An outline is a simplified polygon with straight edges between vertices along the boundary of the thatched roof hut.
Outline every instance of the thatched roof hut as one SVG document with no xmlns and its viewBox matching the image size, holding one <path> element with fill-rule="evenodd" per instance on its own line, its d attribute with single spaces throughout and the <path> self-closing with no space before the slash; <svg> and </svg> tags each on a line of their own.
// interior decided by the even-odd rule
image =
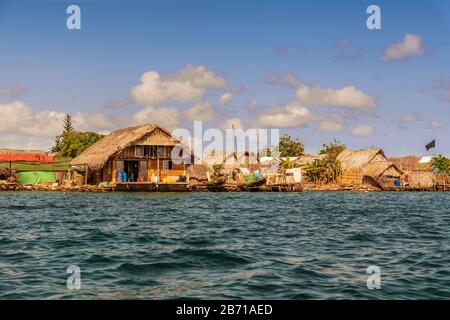
<svg viewBox="0 0 450 320">
<path fill-rule="evenodd" d="M 393 163 L 401 170 L 405 172 L 406 171 L 431 171 L 431 168 L 429 163 L 419 163 L 422 158 L 421 156 L 406 156 L 404 157 L 389 157 L 388 160 Z"/>
<path fill-rule="evenodd" d="M 408 173 L 409 184 L 409 188 L 416 189 L 431 189 L 434 187 L 436 180 L 435 175 L 433 172 L 425 171 L 412 171 Z"/>
<path fill-rule="evenodd" d="M 193 180 L 193 181 L 200 182 L 207 182 L 208 180 L 208 172 L 212 177 L 213 171 L 208 165 L 200 164 L 191 164 L 186 166 L 186 173 L 189 178 L 190 182 Z"/>
<path fill-rule="evenodd" d="M 388 161 L 381 149 L 351 150 L 347 149 L 342 151 L 337 158 L 341 162 L 342 176 L 339 183 L 346 186 L 351 186 L 367 184 L 382 189 L 387 189 L 394 188 L 394 180 L 400 177 L 402 173 L 392 162 Z"/>
<path fill-rule="evenodd" d="M 117 130 L 104 137 L 87 149 L 77 157 L 72 160 L 70 164 L 74 166 L 86 166 L 90 169 L 98 169 L 104 167 L 108 159 L 128 147 L 137 144 L 143 145 L 150 144 L 165 146 L 174 146 L 180 144 L 180 141 L 172 137 L 170 132 L 160 126 L 153 124 L 147 124 L 118 130 Z"/>
</svg>

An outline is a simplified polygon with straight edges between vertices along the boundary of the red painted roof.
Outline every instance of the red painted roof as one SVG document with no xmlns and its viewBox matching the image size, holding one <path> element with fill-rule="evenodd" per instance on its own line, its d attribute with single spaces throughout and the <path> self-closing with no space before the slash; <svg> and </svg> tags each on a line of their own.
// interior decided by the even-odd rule
<svg viewBox="0 0 450 320">
<path fill-rule="evenodd" d="M 0 154 L 0 162 L 16 161 L 33 162 L 46 163 L 50 163 L 55 162 L 55 158 L 56 157 L 43 154 L 30 154 L 23 153 L 19 154 Z"/>
</svg>

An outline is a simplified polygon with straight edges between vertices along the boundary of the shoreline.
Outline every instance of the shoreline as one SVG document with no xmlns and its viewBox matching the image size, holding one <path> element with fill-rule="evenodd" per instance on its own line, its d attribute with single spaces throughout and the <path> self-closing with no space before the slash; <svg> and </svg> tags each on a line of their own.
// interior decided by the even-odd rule
<svg viewBox="0 0 450 320">
<path fill-rule="evenodd" d="M 260 188 L 247 189 L 234 186 L 226 186 L 225 188 L 212 190 L 207 188 L 206 186 L 194 186 L 188 187 L 186 191 L 172 191 L 168 193 L 219 193 L 242 192 L 284 193 L 315 192 L 356 192 L 354 193 L 366 192 L 450 192 L 450 190 L 416 189 L 418 188 L 404 188 L 389 190 L 381 190 L 370 187 L 343 187 L 335 185 L 303 185 L 299 188 L 286 190 L 275 190 L 266 185 Z M 5 183 L 0 185 L 0 192 L 38 192 L 87 193 L 127 192 L 134 193 L 166 193 L 168 192 L 156 191 L 131 191 L 115 190 L 113 186 L 99 186 L 85 185 L 81 186 L 47 185 L 26 185 L 26 186 L 14 183 Z"/>
</svg>

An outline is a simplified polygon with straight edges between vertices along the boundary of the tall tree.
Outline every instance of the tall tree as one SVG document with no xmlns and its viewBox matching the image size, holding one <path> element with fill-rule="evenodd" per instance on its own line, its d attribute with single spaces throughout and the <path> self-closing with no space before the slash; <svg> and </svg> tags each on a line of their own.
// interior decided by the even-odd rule
<svg viewBox="0 0 450 320">
<path fill-rule="evenodd" d="M 63 131 L 63 133 L 61 134 L 71 133 L 75 131 L 75 130 L 72 123 L 72 119 L 71 115 L 67 114 L 64 120 Z"/>
</svg>

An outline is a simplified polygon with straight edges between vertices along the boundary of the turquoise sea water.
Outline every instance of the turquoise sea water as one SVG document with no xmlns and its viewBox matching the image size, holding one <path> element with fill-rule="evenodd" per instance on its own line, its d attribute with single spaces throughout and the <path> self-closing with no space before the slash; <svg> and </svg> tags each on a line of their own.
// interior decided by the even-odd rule
<svg viewBox="0 0 450 320">
<path fill-rule="evenodd" d="M 164 299 L 168 298 L 311 299 L 450 299 L 450 193 L 217 193 L 155 194 L 141 193 L 73 194 L 49 193 L 12 193 L 2 192 L 0 198 L 0 299 Z M 66 283 L 68 265 L 78 265 L 81 270 L 81 290 L 68 290 Z M 367 289 L 367 267 L 373 265 L 381 268 L 381 290 Z"/>
</svg>

